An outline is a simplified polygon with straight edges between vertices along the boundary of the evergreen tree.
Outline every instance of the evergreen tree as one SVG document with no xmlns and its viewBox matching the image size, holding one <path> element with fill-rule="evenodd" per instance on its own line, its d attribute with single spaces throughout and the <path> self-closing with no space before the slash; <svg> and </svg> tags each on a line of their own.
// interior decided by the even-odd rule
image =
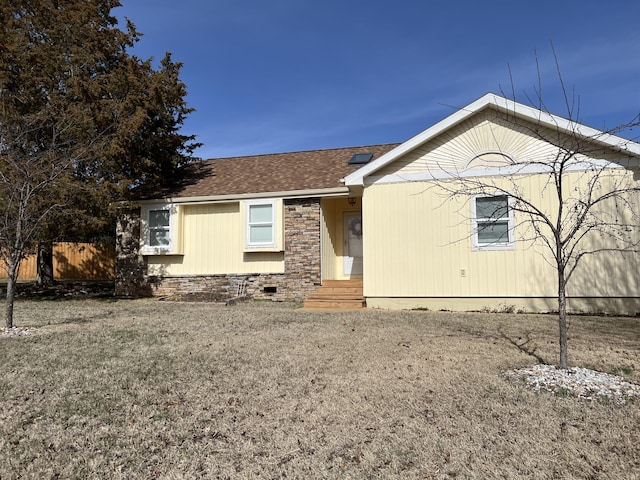
<svg viewBox="0 0 640 480">
<path fill-rule="evenodd" d="M 35 241 L 48 242 L 61 238 L 83 240 L 98 236 L 112 229 L 111 204 L 117 200 L 126 200 L 133 188 L 143 185 L 147 188 L 167 186 L 178 177 L 183 167 L 193 161 L 194 137 L 180 134 L 180 128 L 191 110 L 185 102 L 186 87 L 179 78 L 181 64 L 173 61 L 168 53 L 156 70 L 151 59 L 143 60 L 127 52 L 141 37 L 131 22 L 122 31 L 111 11 L 120 5 L 119 0 L 3 0 L 0 10 L 0 199 L 0 254 L 8 274 L 6 326 L 12 328 L 15 285 L 21 260 L 34 248 Z"/>
</svg>

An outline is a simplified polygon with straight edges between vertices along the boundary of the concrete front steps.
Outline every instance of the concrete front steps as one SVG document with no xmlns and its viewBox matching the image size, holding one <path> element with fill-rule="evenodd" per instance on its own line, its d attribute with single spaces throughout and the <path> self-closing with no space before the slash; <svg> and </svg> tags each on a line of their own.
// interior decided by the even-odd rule
<svg viewBox="0 0 640 480">
<path fill-rule="evenodd" d="M 315 293 L 308 295 L 304 303 L 304 308 L 335 309 L 356 309 L 366 307 L 366 302 L 363 293 L 363 284 L 361 279 L 359 280 L 324 280 Z"/>
</svg>

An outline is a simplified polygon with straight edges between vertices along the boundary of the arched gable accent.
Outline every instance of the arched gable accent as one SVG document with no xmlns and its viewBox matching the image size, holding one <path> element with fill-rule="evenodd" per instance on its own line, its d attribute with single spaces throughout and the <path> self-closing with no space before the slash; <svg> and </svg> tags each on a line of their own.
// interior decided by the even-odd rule
<svg viewBox="0 0 640 480">
<path fill-rule="evenodd" d="M 465 169 L 481 167 L 491 167 L 511 165 L 516 163 L 513 157 L 509 154 L 502 151 L 489 150 L 489 151 L 482 152 L 475 155 L 467 162 Z"/>
</svg>

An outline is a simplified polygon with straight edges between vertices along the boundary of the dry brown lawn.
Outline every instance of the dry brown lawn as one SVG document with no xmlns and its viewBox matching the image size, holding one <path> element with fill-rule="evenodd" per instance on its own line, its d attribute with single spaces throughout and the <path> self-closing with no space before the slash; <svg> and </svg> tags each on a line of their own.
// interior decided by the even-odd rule
<svg viewBox="0 0 640 480">
<path fill-rule="evenodd" d="M 52 302 L 19 301 L 16 324 L 38 327 L 31 336 L 0 338 L 0 479 L 148 478 L 293 479 L 489 479 L 632 479 L 640 476 L 640 401 L 623 405 L 534 392 L 518 381 L 507 381 L 501 371 L 557 360 L 556 321 L 552 316 L 437 312 L 364 311 L 336 313 L 296 311 L 294 305 L 259 302 L 227 307 L 213 304 L 142 301 L 75 300 Z M 570 360 L 573 364 L 624 375 L 627 380 L 640 383 L 640 318 L 576 317 L 570 323 Z"/>
</svg>

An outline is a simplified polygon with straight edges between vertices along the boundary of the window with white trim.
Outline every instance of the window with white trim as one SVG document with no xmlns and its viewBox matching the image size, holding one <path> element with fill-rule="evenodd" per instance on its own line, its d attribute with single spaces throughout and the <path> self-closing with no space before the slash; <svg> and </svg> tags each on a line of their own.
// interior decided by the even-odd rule
<svg viewBox="0 0 640 480">
<path fill-rule="evenodd" d="M 271 247 L 276 245 L 276 204 L 275 200 L 268 200 L 266 201 L 248 201 L 246 204 L 246 245 L 250 248 Z"/>
<path fill-rule="evenodd" d="M 175 206 L 164 204 L 144 205 L 143 208 L 144 242 L 143 253 L 151 254 L 156 253 L 171 253 L 175 246 L 174 232 L 175 224 Z"/>
<path fill-rule="evenodd" d="M 149 247 L 165 248 L 169 248 L 171 243 L 170 232 L 170 210 L 166 209 L 162 209 L 158 210 L 150 210 L 148 218 L 149 234 Z"/>
<path fill-rule="evenodd" d="M 479 196 L 473 197 L 472 208 L 473 247 L 477 250 L 505 250 L 514 248 L 514 220 L 510 197 L 506 195 L 496 195 L 494 196 Z"/>
</svg>

